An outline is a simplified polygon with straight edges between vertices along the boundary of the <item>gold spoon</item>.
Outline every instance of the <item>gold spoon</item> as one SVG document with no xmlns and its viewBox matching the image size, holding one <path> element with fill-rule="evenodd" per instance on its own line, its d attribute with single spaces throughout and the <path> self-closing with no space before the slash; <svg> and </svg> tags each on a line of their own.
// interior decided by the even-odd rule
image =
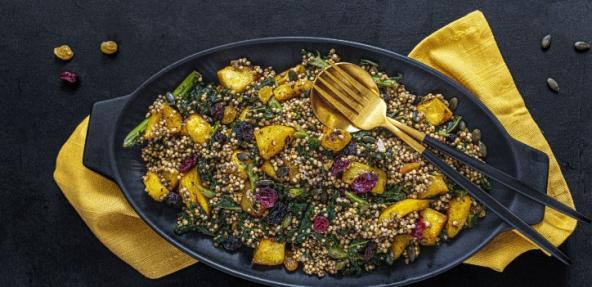
<svg viewBox="0 0 592 287">
<path fill-rule="evenodd" d="M 313 111 L 320 121 L 331 127 L 344 129 L 350 131 L 369 130 L 381 127 L 386 128 L 421 155 L 429 162 L 440 169 L 445 175 L 468 192 L 500 218 L 515 228 L 526 237 L 568 266 L 571 262 L 567 256 L 525 222 L 500 203 L 494 197 L 477 186 L 456 171 L 410 135 L 421 141 L 427 138 L 424 134 L 386 116 L 387 105 L 378 93 L 378 88 L 367 72 L 358 66 L 348 63 L 338 63 L 327 68 L 318 75 L 313 84 L 313 92 L 311 96 Z"/>
</svg>

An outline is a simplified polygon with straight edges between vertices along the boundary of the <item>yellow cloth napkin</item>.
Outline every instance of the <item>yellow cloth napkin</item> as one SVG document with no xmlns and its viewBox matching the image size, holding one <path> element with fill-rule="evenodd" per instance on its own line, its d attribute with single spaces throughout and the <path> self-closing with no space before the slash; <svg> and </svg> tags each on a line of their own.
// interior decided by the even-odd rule
<svg viewBox="0 0 592 287">
<path fill-rule="evenodd" d="M 491 31 L 482 13 L 476 11 L 444 27 L 423 40 L 409 55 L 414 58 L 441 71 L 462 84 L 474 93 L 496 116 L 514 138 L 546 153 L 550 159 L 548 194 L 573 207 L 573 201 L 554 155 L 538 127 L 528 112 L 497 47 Z M 143 222 L 128 203 L 119 189 L 113 182 L 85 168 L 81 163 L 88 122 L 87 117 L 77 128 L 59 152 L 54 178 L 66 197 L 99 240 L 116 255 L 148 278 L 159 278 L 198 262 L 168 243 Z M 465 263 L 487 267 L 501 272 L 515 258 L 523 252 L 538 248 L 516 233 L 510 231 L 500 235 Z M 558 246 L 572 233 L 576 225 L 575 221 L 547 208 L 543 221 L 535 228 Z"/>
</svg>

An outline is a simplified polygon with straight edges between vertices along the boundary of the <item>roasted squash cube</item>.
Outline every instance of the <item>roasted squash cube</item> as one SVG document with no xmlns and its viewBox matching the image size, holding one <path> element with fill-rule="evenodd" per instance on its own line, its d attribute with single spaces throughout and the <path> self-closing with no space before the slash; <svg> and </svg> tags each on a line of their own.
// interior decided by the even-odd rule
<svg viewBox="0 0 592 287">
<path fill-rule="evenodd" d="M 169 191 L 161 181 L 158 175 L 152 171 L 148 171 L 144 179 L 145 189 L 149 196 L 156 201 L 160 202 L 164 200 L 167 195 L 168 195 Z"/>
<path fill-rule="evenodd" d="M 286 84 L 282 84 L 273 90 L 273 94 L 278 101 L 282 102 L 290 99 L 296 96 L 297 95 L 294 90 L 290 85 Z"/>
<path fill-rule="evenodd" d="M 352 162 L 342 176 L 342 180 L 346 183 L 349 184 L 353 183 L 356 178 L 360 175 L 364 173 L 373 173 L 378 176 L 378 180 L 375 186 L 372 188 L 371 193 L 376 194 L 380 194 L 384 193 L 385 189 L 386 181 L 386 173 L 382 170 L 378 168 L 371 167 L 365 164 L 357 162 Z"/>
<path fill-rule="evenodd" d="M 231 157 L 231 161 L 236 168 L 238 174 L 240 178 L 245 179 L 249 178 L 248 177 L 245 165 L 251 162 L 250 160 L 245 162 L 244 162 L 240 160 L 239 161 L 238 154 L 245 152 L 241 150 L 235 150 L 232 155 Z"/>
<path fill-rule="evenodd" d="M 429 207 L 429 200 L 415 199 L 405 199 L 400 201 L 393 204 L 382 211 L 379 217 L 380 220 L 390 220 L 393 216 L 398 215 L 399 217 L 403 217 L 408 214 L 415 211 L 420 211 L 425 209 Z"/>
<path fill-rule="evenodd" d="M 269 239 L 264 239 L 259 242 L 257 247 L 255 248 L 252 262 L 259 265 L 272 266 L 279 265 L 283 264 L 285 256 L 285 243 L 279 243 Z"/>
<path fill-rule="evenodd" d="M 407 247 L 413 240 L 413 236 L 408 234 L 399 234 L 401 235 L 396 235 L 393 241 L 391 248 L 392 255 L 394 260 L 398 259 Z"/>
<path fill-rule="evenodd" d="M 240 93 L 246 89 L 248 85 L 255 81 L 255 73 L 252 69 L 248 67 L 244 67 L 241 69 L 232 66 L 228 66 L 216 72 L 220 83 L 220 84 L 225 87 L 236 93 Z"/>
<path fill-rule="evenodd" d="M 185 133 L 191 137 L 193 141 L 201 144 L 205 144 L 209 139 L 212 136 L 213 130 L 212 126 L 203 118 L 199 115 L 193 114 L 187 118 L 185 126 Z"/>
<path fill-rule="evenodd" d="M 161 116 L 165 121 L 165 125 L 171 134 L 175 134 L 180 132 L 182 128 L 182 124 L 183 120 L 182 117 L 179 112 L 167 104 L 163 104 L 159 112 L 160 112 Z"/>
<path fill-rule="evenodd" d="M 270 161 L 265 161 L 260 168 L 264 173 L 275 180 L 278 180 L 278 178 L 275 170 L 273 166 Z"/>
<path fill-rule="evenodd" d="M 351 140 L 352 137 L 350 133 L 345 130 L 339 129 L 334 129 L 326 127 L 325 126 L 323 135 L 321 139 L 321 145 L 325 148 L 334 152 L 338 152 L 347 146 Z"/>
<path fill-rule="evenodd" d="M 438 98 L 433 98 L 429 100 L 419 104 L 417 107 L 418 110 L 424 114 L 427 121 L 433 126 L 437 126 L 449 120 L 453 115 L 449 108 Z"/>
<path fill-rule="evenodd" d="M 189 206 L 193 203 L 199 204 L 206 214 L 209 214 L 210 210 L 208 199 L 203 195 L 202 190 L 206 187 L 203 187 L 199 173 L 197 171 L 197 166 L 192 169 L 181 178 L 180 183 L 180 190 L 186 190 L 187 194 L 181 192 L 185 205 Z"/>
<path fill-rule="evenodd" d="M 424 230 L 422 238 L 420 241 L 421 244 L 431 246 L 436 244 L 439 237 L 440 233 L 446 222 L 447 216 L 435 210 L 430 208 L 426 208 L 421 212 L 421 216 L 424 221 L 426 225 L 426 229 Z"/>
<path fill-rule="evenodd" d="M 295 85 L 294 88 L 295 93 L 299 95 L 300 94 L 313 88 L 313 82 L 309 80 L 305 79 L 300 79 L 302 80 L 298 80 Z"/>
<path fill-rule="evenodd" d="M 279 125 L 271 125 L 259 129 L 254 132 L 255 136 L 256 144 L 258 148 L 260 154 L 263 159 L 267 160 L 282 151 L 286 144 L 286 141 L 294 135 L 295 129 L 291 127 L 287 126 Z"/>
<path fill-rule="evenodd" d="M 446 193 L 449 191 L 448 187 L 444 179 L 441 175 L 435 175 L 437 176 L 432 176 L 432 180 L 426 191 L 418 194 L 418 197 L 422 199 L 429 198 Z"/>
<path fill-rule="evenodd" d="M 465 195 L 460 197 L 455 198 L 450 201 L 448 210 L 447 233 L 448 238 L 454 238 L 463 228 L 467 220 L 470 213 L 472 199 L 469 195 Z"/>
<path fill-rule="evenodd" d="M 289 79 L 289 75 L 290 71 L 292 71 L 296 73 L 297 75 L 305 72 L 305 68 L 304 66 L 299 64 L 300 65 L 298 65 L 287 70 L 274 77 L 274 79 L 277 85 L 280 85 L 285 83 Z"/>
<path fill-rule="evenodd" d="M 244 121 L 246 121 L 248 118 L 248 116 L 250 109 L 251 108 L 247 107 L 245 108 L 241 111 L 241 112 L 239 116 L 239 120 Z"/>
<path fill-rule="evenodd" d="M 273 95 L 273 91 L 272 87 L 268 86 L 263 86 L 258 92 L 258 97 L 261 102 L 265 104 L 270 100 Z"/>
<path fill-rule="evenodd" d="M 176 171 L 164 171 L 163 170 L 162 175 L 164 179 L 167 183 L 169 188 L 171 189 L 175 189 L 178 185 L 179 180 L 178 177 L 179 173 Z"/>
<path fill-rule="evenodd" d="M 234 107 L 230 105 L 224 107 L 223 118 L 221 121 L 222 124 L 229 124 L 233 122 L 236 118 L 238 114 L 238 110 Z"/>
</svg>

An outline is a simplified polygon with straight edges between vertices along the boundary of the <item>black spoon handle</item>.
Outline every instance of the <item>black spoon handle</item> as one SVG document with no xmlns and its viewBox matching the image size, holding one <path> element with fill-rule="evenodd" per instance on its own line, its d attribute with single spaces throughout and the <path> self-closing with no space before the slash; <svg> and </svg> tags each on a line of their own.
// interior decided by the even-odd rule
<svg viewBox="0 0 592 287">
<path fill-rule="evenodd" d="M 527 197 L 539 203 L 552 208 L 566 215 L 583 222 L 590 223 L 591 219 L 579 212 L 549 196 L 545 193 L 539 192 L 520 180 L 500 170 L 474 158 L 469 156 L 458 150 L 429 136 L 425 136 L 423 141 L 426 145 L 443 152 L 447 154 L 451 157 L 479 171 L 490 178 Z"/>
<path fill-rule="evenodd" d="M 429 150 L 425 150 L 422 154 L 424 158 L 442 171 L 446 176 L 471 194 L 471 195 L 504 221 L 516 229 L 525 236 L 544 250 L 552 255 L 565 264 L 570 265 L 572 261 L 566 255 L 530 226 L 504 206 L 491 195 L 474 184 L 464 177 Z"/>
</svg>

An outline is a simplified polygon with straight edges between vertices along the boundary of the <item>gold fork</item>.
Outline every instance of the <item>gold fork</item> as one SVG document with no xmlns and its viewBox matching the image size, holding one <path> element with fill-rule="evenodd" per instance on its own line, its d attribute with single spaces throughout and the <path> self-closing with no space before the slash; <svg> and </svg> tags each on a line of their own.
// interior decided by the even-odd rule
<svg viewBox="0 0 592 287">
<path fill-rule="evenodd" d="M 314 91 L 319 94 L 323 99 L 356 127 L 365 130 L 369 130 L 381 127 L 386 128 L 439 169 L 449 178 L 472 195 L 476 199 L 481 202 L 489 209 L 507 223 L 515 228 L 526 237 L 565 264 L 570 265 L 570 259 L 550 242 L 499 202 L 491 195 L 480 188 L 464 177 L 420 143 L 398 128 L 386 114 L 387 106 L 380 96 L 363 85 L 359 75 L 348 73 L 337 64 L 327 68 L 316 77 L 313 87 Z"/>
</svg>

